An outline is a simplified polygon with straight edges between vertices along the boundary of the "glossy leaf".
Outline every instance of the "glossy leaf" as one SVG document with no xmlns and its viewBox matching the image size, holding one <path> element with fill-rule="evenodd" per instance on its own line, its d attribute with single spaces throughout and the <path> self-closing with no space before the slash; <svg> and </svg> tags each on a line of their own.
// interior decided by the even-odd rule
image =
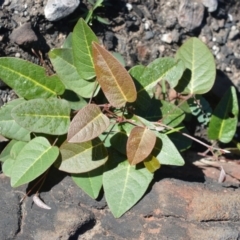
<svg viewBox="0 0 240 240">
<path fill-rule="evenodd" d="M 184 161 L 182 157 L 178 151 L 175 146 L 166 134 L 162 134 L 158 132 L 155 132 L 157 138 L 155 146 L 151 154 L 157 158 L 161 165 L 171 165 L 180 166 L 184 165 Z"/>
<path fill-rule="evenodd" d="M 76 25 L 75 25 L 72 36 L 72 44 L 74 63 L 79 75 L 84 79 L 88 80 L 93 78 L 94 76 L 95 78 L 95 73 L 92 56 L 92 42 L 98 42 L 98 39 L 91 29 L 85 22 L 83 19 L 80 19 Z"/>
<path fill-rule="evenodd" d="M 107 151 L 100 139 L 97 138 L 87 142 L 81 143 L 69 143 L 65 142 L 60 148 L 61 156 L 61 162 L 57 162 L 56 166 L 60 169 L 59 170 L 71 173 L 83 173 L 88 172 L 99 167 L 105 163 L 107 161 L 108 157 Z"/>
<path fill-rule="evenodd" d="M 140 127 L 139 128 L 138 126 L 133 128 L 128 139 L 127 144 L 127 154 L 128 160 L 131 165 L 136 165 L 136 164 L 141 162 L 146 158 L 147 158 L 153 149 L 156 141 L 156 135 L 150 130 L 146 128 Z"/>
<path fill-rule="evenodd" d="M 124 106 L 128 102 L 135 102 L 137 94 L 135 86 L 130 76 L 126 70 L 111 53 L 106 50 L 97 43 L 93 43 L 93 57 L 95 69 L 98 81 L 106 97 L 111 105 L 115 107 L 120 107 Z"/>
<path fill-rule="evenodd" d="M 18 105 L 12 109 L 12 116 L 15 121 L 21 126 L 31 131 L 45 133 L 55 135 L 60 135 L 66 133 L 68 129 L 70 122 L 70 109 L 69 105 L 67 101 L 55 98 L 51 98 L 47 99 L 36 99 L 27 101 L 22 103 Z"/>
<path fill-rule="evenodd" d="M 210 120 L 208 132 L 208 137 L 213 140 L 218 140 L 224 143 L 227 143 L 231 141 L 236 131 L 238 120 L 238 114 L 239 110 L 238 105 L 238 100 L 235 88 L 231 87 L 224 95 L 223 97 L 215 109 L 212 116 Z"/>
<path fill-rule="evenodd" d="M 30 141 L 30 131 L 20 126 L 15 120 L 12 116 L 11 113 L 12 109 L 22 103 L 27 102 L 23 99 L 18 99 L 11 101 L 4 105 L 0 108 L 0 134 L 8 138 L 13 139 L 25 141 Z"/>
<path fill-rule="evenodd" d="M 98 168 L 88 172 L 79 174 L 72 174 L 72 178 L 73 180 L 77 185 L 79 187 L 92 198 L 95 199 L 97 198 L 102 187 L 102 178 L 104 167 L 102 166 Z"/>
<path fill-rule="evenodd" d="M 149 172 L 153 173 L 161 167 L 160 163 L 157 159 L 157 158 L 151 155 L 150 155 L 144 160 L 143 164 L 144 162 L 144 165 Z"/>
<path fill-rule="evenodd" d="M 26 99 L 45 98 L 53 97 L 59 95 L 61 95 L 64 91 L 64 86 L 60 80 L 56 75 L 51 76 L 47 76 L 44 68 L 30 62 L 21 59 L 9 57 L 2 57 L 0 60 L 0 78 L 9 86 L 14 89 L 18 96 L 23 97 Z"/>
<path fill-rule="evenodd" d="M 176 59 L 180 59 L 184 62 L 186 69 L 180 81 L 176 88 L 178 92 L 186 94 L 203 94 L 209 91 L 212 87 L 215 80 L 216 74 L 216 68 L 214 58 L 212 54 L 206 45 L 199 39 L 194 37 L 187 40 L 178 50 L 176 54 Z"/>
<path fill-rule="evenodd" d="M 82 78 L 77 71 L 77 70 L 74 64 L 73 57 L 73 53 L 72 49 L 68 48 L 68 49 L 64 48 L 66 49 L 54 49 L 49 52 L 49 56 L 56 72 L 67 89 L 69 89 L 73 91 L 79 95 L 85 98 L 89 98 L 92 96 L 95 89 L 97 85 L 96 86 L 96 81 L 87 81 Z M 95 91 L 95 95 L 96 95 L 98 91 Z"/>
<path fill-rule="evenodd" d="M 98 106 L 94 104 L 89 104 L 83 108 L 76 114 L 71 123 L 70 126 L 67 139 L 68 139 L 68 142 L 84 142 L 93 139 L 98 136 L 107 129 L 110 123 L 108 117 L 103 114 Z"/>
<path fill-rule="evenodd" d="M 56 160 L 60 150 L 56 147 L 51 146 L 47 139 L 42 137 L 36 137 L 25 145 L 22 150 L 17 157 L 11 175 L 11 187 L 17 187 L 33 180 L 39 176 L 47 170 L 54 162 Z"/>
<path fill-rule="evenodd" d="M 120 163 L 117 167 L 111 170 L 104 172 L 103 177 L 103 184 L 106 200 L 110 209 L 114 216 L 114 217 L 118 218 L 121 216 L 135 204 L 139 201 L 146 191 L 153 177 L 153 174 L 149 172 L 145 167 L 137 169 L 133 166 L 129 165 L 128 161 L 123 161 L 125 162 Z"/>
</svg>

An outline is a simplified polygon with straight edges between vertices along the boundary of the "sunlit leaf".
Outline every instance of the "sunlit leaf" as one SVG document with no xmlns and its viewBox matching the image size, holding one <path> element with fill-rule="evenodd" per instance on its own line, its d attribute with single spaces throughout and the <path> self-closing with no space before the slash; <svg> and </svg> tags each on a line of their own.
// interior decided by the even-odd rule
<svg viewBox="0 0 240 240">
<path fill-rule="evenodd" d="M 166 134 L 162 134 L 158 132 L 155 132 L 157 138 L 155 146 L 151 154 L 157 158 L 161 165 L 171 165 L 180 166 L 184 165 L 184 161 L 182 157 L 177 149 L 173 143 Z"/>
<path fill-rule="evenodd" d="M 80 19 L 76 25 L 75 25 L 72 36 L 72 44 L 74 63 L 79 75 L 84 79 L 88 80 L 93 78 L 94 76 L 95 78 L 95 73 L 92 56 L 92 42 L 98 42 L 98 39 L 91 29 L 85 22 L 83 19 Z"/>
<path fill-rule="evenodd" d="M 178 50 L 176 54 L 176 59 L 180 59 L 184 62 L 186 69 L 180 81 L 176 88 L 178 92 L 186 94 L 202 94 L 208 92 L 212 87 L 215 80 L 216 74 L 216 70 L 215 61 L 213 56 L 211 52 L 208 48 L 202 41 L 195 37 L 194 37 L 187 40 Z"/>
<path fill-rule="evenodd" d="M 61 99 L 53 98 L 47 99 L 35 99 L 24 102 L 20 104 L 13 108 L 11 114 L 14 120 L 21 126 L 31 131 L 45 133 L 55 135 L 60 135 L 66 133 L 68 129 L 70 122 L 70 107 L 67 101 Z"/>
<path fill-rule="evenodd" d="M 62 49 L 54 49 L 49 52 L 49 56 L 56 72 L 67 89 L 69 89 L 73 91 L 79 95 L 85 98 L 90 98 L 93 94 L 93 93 L 97 86 L 96 81 L 92 80 L 93 81 L 87 81 L 80 77 L 79 73 L 78 73 L 73 61 L 73 50 L 68 48 L 69 49 L 64 49 L 60 48 Z M 97 91 L 96 90 L 94 96 L 99 92 Z"/>
<path fill-rule="evenodd" d="M 85 192 L 92 198 L 95 199 L 97 198 L 102 187 L 102 178 L 104 167 L 102 166 L 98 168 L 88 172 L 79 174 L 72 174 L 72 178 L 73 180 L 77 185 L 79 187 Z"/>
<path fill-rule="evenodd" d="M 110 104 L 116 107 L 120 107 L 124 106 L 128 102 L 135 102 L 137 94 L 135 86 L 130 76 L 126 70 L 111 53 L 106 50 L 97 43 L 93 43 L 93 57 L 95 69 L 98 81 L 104 93 Z"/>
<path fill-rule="evenodd" d="M 40 66 L 24 60 L 18 58 L 6 57 L 2 57 L 0 60 L 0 78 L 9 86 L 14 89 L 18 96 L 23 97 L 26 99 L 45 98 L 53 97 L 62 94 L 64 91 L 64 86 L 60 80 L 56 75 L 51 76 L 47 76 L 44 68 Z"/>
<path fill-rule="evenodd" d="M 68 139 L 68 142 L 82 142 L 91 140 L 98 136 L 108 128 L 110 122 L 109 121 L 108 117 L 103 114 L 98 106 L 94 104 L 89 104 L 83 108 L 76 114 L 71 123 L 70 126 L 67 139 Z"/>
<path fill-rule="evenodd" d="M 20 126 L 15 120 L 12 116 L 11 113 L 12 109 L 22 103 L 27 102 L 23 99 L 15 99 L 17 100 L 13 100 L 4 105 L 0 108 L 0 134 L 8 138 L 13 139 L 25 141 L 29 141 L 30 139 L 30 131 Z"/>
<path fill-rule="evenodd" d="M 53 163 L 56 160 L 59 153 L 59 149 L 55 146 L 51 146 L 47 139 L 42 137 L 36 137 L 25 145 L 20 152 L 14 164 L 11 175 L 11 187 L 17 187 L 33 180 L 39 176 L 47 170 Z"/>
<path fill-rule="evenodd" d="M 157 158 L 151 155 L 150 155 L 144 160 L 143 164 L 144 162 L 144 165 L 149 172 L 153 173 L 161 167 L 160 162 L 156 159 Z"/>
<path fill-rule="evenodd" d="M 231 141 L 236 131 L 238 120 L 238 114 L 239 110 L 238 105 L 238 99 L 235 88 L 231 87 L 224 95 L 223 97 L 215 109 L 212 116 L 210 120 L 208 131 L 208 137 L 213 140 L 218 140 L 224 143 L 227 143 Z"/>
<path fill-rule="evenodd" d="M 141 162 L 146 158 L 147 158 L 153 149 L 156 141 L 156 135 L 150 130 L 146 128 L 140 127 L 139 128 L 138 126 L 133 128 L 128 139 L 127 144 L 127 154 L 128 160 L 131 165 L 135 165 L 140 162 Z"/>
<path fill-rule="evenodd" d="M 56 165 L 59 169 L 59 170 L 71 173 L 85 173 L 97 168 L 102 165 L 107 161 L 108 157 L 107 151 L 100 139 L 96 138 L 92 140 L 87 142 L 81 143 L 69 143 L 65 142 L 60 148 L 61 156 L 61 161 L 56 163 Z"/>
<path fill-rule="evenodd" d="M 8 159 L 4 162 L 2 166 L 2 170 L 5 175 L 9 177 L 11 177 L 12 170 L 14 167 L 15 161 L 18 155 L 22 150 L 23 148 L 27 143 L 22 141 L 17 141 L 12 147 L 10 151 L 10 153 Z"/>
<path fill-rule="evenodd" d="M 184 63 L 180 60 L 176 61 L 175 59 L 166 57 L 164 58 L 160 58 L 155 60 L 146 67 L 139 65 L 132 67 L 129 72 L 134 79 L 136 84 L 137 90 L 137 97 L 136 106 L 144 110 L 147 109 L 150 104 L 151 99 L 154 95 L 154 87 L 162 80 L 169 82 L 169 83 L 172 88 L 176 86 L 183 73 L 184 69 Z"/>
<path fill-rule="evenodd" d="M 103 177 L 103 184 L 106 200 L 110 209 L 114 216 L 114 217 L 118 218 L 121 216 L 135 204 L 136 204 L 146 191 L 153 177 L 153 174 L 149 172 L 145 167 L 137 169 L 136 170 L 135 166 L 131 166 L 127 161 L 123 161 L 125 162 L 120 163 L 117 167 L 111 170 L 104 172 Z"/>
</svg>

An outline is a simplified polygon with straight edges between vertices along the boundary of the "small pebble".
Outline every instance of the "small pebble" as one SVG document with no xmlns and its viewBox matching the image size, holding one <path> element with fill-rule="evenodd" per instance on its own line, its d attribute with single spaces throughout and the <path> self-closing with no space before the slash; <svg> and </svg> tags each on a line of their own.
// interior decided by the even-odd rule
<svg viewBox="0 0 240 240">
<path fill-rule="evenodd" d="M 163 34 L 161 38 L 162 41 L 166 43 L 171 44 L 173 40 L 172 37 L 172 33 L 165 33 L 167 34 Z"/>
<path fill-rule="evenodd" d="M 128 3 L 127 2 L 126 7 L 130 13 L 130 11 L 131 11 L 133 7 L 132 8 L 132 4 Z"/>
<path fill-rule="evenodd" d="M 15 56 L 16 58 L 20 58 L 21 56 L 21 54 L 20 53 L 16 53 Z"/>
</svg>

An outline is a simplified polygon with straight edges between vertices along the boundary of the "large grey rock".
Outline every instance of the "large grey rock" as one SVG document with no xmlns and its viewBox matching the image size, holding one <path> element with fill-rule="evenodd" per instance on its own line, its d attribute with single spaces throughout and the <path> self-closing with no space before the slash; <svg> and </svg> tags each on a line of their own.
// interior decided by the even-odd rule
<svg viewBox="0 0 240 240">
<path fill-rule="evenodd" d="M 38 41 L 38 37 L 37 36 L 32 28 L 31 23 L 28 22 L 17 28 L 13 30 L 13 31 L 9 37 L 11 41 L 21 46 L 25 46 L 29 45 Z"/>
<path fill-rule="evenodd" d="M 179 11 L 178 16 L 178 21 L 180 25 L 190 31 L 191 31 L 200 26 L 203 20 L 204 14 L 204 7 L 202 3 L 196 0 L 181 0 L 180 3 Z"/>
<path fill-rule="evenodd" d="M 202 0 L 203 5 L 208 8 L 208 12 L 213 12 L 217 10 L 218 6 L 218 0 Z"/>
<path fill-rule="evenodd" d="M 61 19 L 67 16 L 73 12 L 78 6 L 80 4 L 80 0 L 48 0 L 48 1 L 44 9 L 44 13 L 46 18 L 50 21 L 56 21 Z"/>
</svg>

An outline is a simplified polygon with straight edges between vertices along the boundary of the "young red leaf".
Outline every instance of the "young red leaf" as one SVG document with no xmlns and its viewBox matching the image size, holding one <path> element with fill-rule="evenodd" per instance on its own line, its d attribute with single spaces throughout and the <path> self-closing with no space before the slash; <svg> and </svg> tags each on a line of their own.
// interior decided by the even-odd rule
<svg viewBox="0 0 240 240">
<path fill-rule="evenodd" d="M 141 162 L 150 155 L 155 145 L 156 141 L 156 136 L 151 130 L 141 127 L 134 127 L 130 133 L 130 135 L 127 142 L 127 154 L 128 160 L 131 165 L 135 165 L 140 162 Z"/>
<path fill-rule="evenodd" d="M 136 100 L 137 94 L 135 86 L 133 81 L 126 69 L 122 66 L 114 56 L 94 41 L 93 46 L 93 58 L 96 75 L 99 83 L 106 97 L 111 105 L 115 107 L 120 107 L 124 106 L 128 102 L 133 102 Z"/>
<path fill-rule="evenodd" d="M 70 126 L 68 133 L 68 137 L 67 138 L 68 142 L 83 142 L 91 140 L 98 136 L 103 132 L 106 130 L 109 125 L 109 119 L 103 114 L 98 106 L 94 104 L 89 104 L 83 108 L 76 114 L 71 123 Z"/>
</svg>

